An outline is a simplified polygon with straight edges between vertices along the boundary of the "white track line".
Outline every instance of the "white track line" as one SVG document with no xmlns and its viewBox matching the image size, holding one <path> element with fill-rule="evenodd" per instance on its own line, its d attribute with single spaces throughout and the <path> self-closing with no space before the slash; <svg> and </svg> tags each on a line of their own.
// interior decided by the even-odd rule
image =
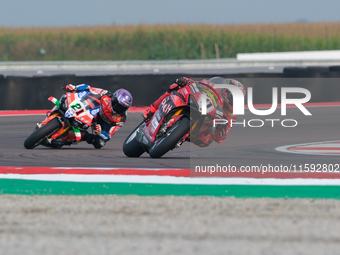
<svg viewBox="0 0 340 255">
<path fill-rule="evenodd" d="M 289 186 L 324 185 L 340 186 L 340 179 L 307 179 L 303 178 L 289 179 L 263 178 L 264 179 L 256 178 L 238 178 L 240 177 L 232 178 L 197 178 L 183 177 L 161 176 L 149 176 L 127 175 L 90 175 L 68 174 L 38 174 L 34 175 L 16 174 L 0 174 L 0 179 L 36 180 L 41 181 L 79 182 L 92 183 L 133 183 L 156 184 L 179 184 L 186 185 L 184 184 L 199 185 L 285 185 Z"/>
<path fill-rule="evenodd" d="M 312 147 L 332 147 L 325 144 L 329 144 L 329 145 L 333 143 L 340 142 L 340 140 L 336 140 L 334 141 L 327 141 L 310 143 L 298 144 L 283 146 L 281 146 L 274 149 L 277 151 L 288 153 L 303 154 L 313 155 L 332 156 L 337 156 L 337 154 L 323 154 L 328 151 L 326 150 L 322 150 L 318 151 L 314 150 L 289 150 L 289 148 L 296 147 L 307 147 L 305 148 Z M 334 151 L 331 152 L 339 152 L 334 150 Z M 339 145 L 337 146 L 334 147 L 339 147 Z M 315 152 L 317 153 L 312 153 Z M 323 152 L 322 154 L 320 153 Z"/>
</svg>

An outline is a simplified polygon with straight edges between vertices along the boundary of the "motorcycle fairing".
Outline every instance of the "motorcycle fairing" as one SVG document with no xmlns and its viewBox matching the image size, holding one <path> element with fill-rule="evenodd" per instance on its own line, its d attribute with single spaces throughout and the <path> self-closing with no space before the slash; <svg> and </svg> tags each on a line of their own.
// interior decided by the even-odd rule
<svg viewBox="0 0 340 255">
<path fill-rule="evenodd" d="M 97 100 L 93 100 L 89 99 L 91 93 L 87 91 L 83 91 L 81 92 L 76 93 L 72 93 L 70 92 L 66 93 L 68 106 L 68 110 L 65 113 L 65 117 L 68 118 L 72 118 L 72 117 L 76 120 L 87 125 L 88 126 L 90 126 L 94 117 L 99 113 L 100 109 L 100 104 Z M 92 96 L 96 97 L 96 95 Z"/>
<path fill-rule="evenodd" d="M 159 129 L 164 120 L 165 116 L 167 116 L 169 112 L 178 107 L 184 106 L 187 104 L 185 100 L 187 100 L 189 96 L 189 92 L 185 89 L 181 88 L 183 89 L 178 90 L 179 92 L 174 93 L 174 92 L 163 100 L 159 106 L 159 107 L 149 122 L 143 127 L 143 131 L 146 136 L 151 143 L 154 143 L 156 139 Z"/>
</svg>

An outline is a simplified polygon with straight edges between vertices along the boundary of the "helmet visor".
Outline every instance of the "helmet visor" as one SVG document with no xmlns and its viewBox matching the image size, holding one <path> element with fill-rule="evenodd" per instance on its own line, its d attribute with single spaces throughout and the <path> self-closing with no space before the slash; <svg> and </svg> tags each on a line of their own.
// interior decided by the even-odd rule
<svg viewBox="0 0 340 255">
<path fill-rule="evenodd" d="M 127 107 L 120 104 L 119 103 L 118 101 L 117 101 L 113 103 L 112 106 L 113 111 L 119 114 L 120 114 L 124 113 L 127 109 Z"/>
</svg>

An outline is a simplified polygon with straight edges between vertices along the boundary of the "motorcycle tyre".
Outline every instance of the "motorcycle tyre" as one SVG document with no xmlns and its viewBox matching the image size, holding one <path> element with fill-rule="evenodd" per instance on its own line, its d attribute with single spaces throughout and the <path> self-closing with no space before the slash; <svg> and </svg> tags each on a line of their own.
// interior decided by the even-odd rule
<svg viewBox="0 0 340 255">
<path fill-rule="evenodd" d="M 59 118 L 55 118 L 53 119 L 42 127 L 33 132 L 25 141 L 24 143 L 24 147 L 27 149 L 32 149 L 41 144 L 43 140 L 52 135 L 55 131 L 59 130 L 62 126 L 62 125 L 58 119 Z"/>
<path fill-rule="evenodd" d="M 152 158 L 159 158 L 161 157 L 166 153 L 175 147 L 175 146 L 183 136 L 187 133 L 190 128 L 190 121 L 187 117 L 183 117 L 183 118 L 178 121 L 180 122 L 175 123 L 173 127 L 177 126 L 169 135 L 164 138 L 160 138 L 164 140 L 160 143 L 156 144 L 150 149 L 149 154 Z"/>
</svg>

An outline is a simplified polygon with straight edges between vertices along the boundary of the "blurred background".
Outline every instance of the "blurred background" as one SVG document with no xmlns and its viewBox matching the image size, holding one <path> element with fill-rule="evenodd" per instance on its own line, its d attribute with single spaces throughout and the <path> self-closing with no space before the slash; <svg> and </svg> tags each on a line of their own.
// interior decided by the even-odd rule
<svg viewBox="0 0 340 255">
<path fill-rule="evenodd" d="M 338 13 L 340 2 L 333 0 L 329 1 L 301 0 L 272 1 L 268 0 L 250 1 L 243 0 L 235 1 L 225 0 L 195 1 L 181 0 L 166 1 L 146 0 L 142 1 L 134 0 L 123 1 L 101 0 L 62 0 L 58 1 L 44 0 L 4 0 L 0 10 L 0 61 L 84 60 L 163 60 L 235 58 L 237 53 L 270 52 L 303 51 L 335 50 L 340 48 L 340 21 Z"/>
</svg>

